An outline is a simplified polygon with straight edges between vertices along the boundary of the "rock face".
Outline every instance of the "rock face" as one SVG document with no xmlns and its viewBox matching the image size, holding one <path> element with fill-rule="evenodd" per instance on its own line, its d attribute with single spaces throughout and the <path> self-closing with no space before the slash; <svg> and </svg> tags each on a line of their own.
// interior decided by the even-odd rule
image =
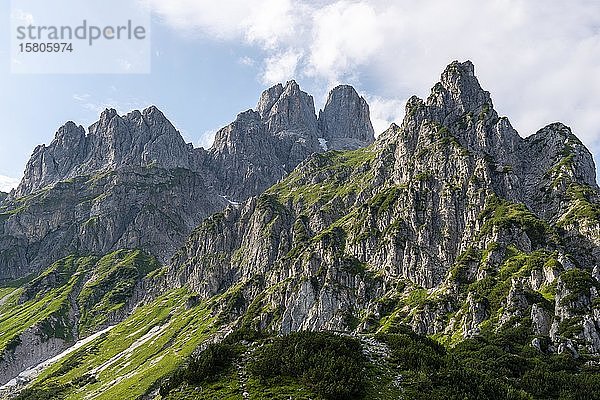
<svg viewBox="0 0 600 400">
<path fill-rule="evenodd" d="M 341 85 L 333 89 L 329 94 L 325 107 L 319 114 L 318 124 L 323 138 L 327 141 L 328 148 L 344 150 L 345 149 L 354 149 L 366 146 L 372 142 L 374 138 L 374 131 L 370 119 L 369 107 L 365 99 L 359 96 L 353 87 L 346 85 Z"/>
<path fill-rule="evenodd" d="M 226 193 L 236 201 L 242 201 L 265 190 L 286 175 L 311 154 L 331 150 L 355 149 L 369 145 L 374 141 L 374 133 L 370 120 L 368 104 L 349 86 L 338 86 L 332 90 L 324 110 L 316 118 L 313 97 L 300 90 L 296 81 L 290 81 L 284 86 L 279 84 L 263 92 L 255 110 L 250 110 L 240 114 L 233 123 L 217 132 L 214 145 L 203 169 L 214 171 L 212 184 L 222 193 Z"/>
<path fill-rule="evenodd" d="M 402 126 L 392 125 L 372 146 L 350 152 L 315 154 L 261 196 L 208 218 L 174 257 L 162 284 L 171 287 L 186 286 L 203 298 L 235 292 L 237 308 L 228 318 L 242 325 L 281 332 L 328 329 L 365 332 L 387 329 L 397 323 L 410 324 L 418 333 L 470 337 L 523 325 L 528 334 L 548 336 L 552 345 L 542 351 L 582 351 L 599 353 L 600 321 L 596 320 L 597 295 L 600 284 L 593 274 L 600 266 L 600 200 L 592 155 L 562 123 L 551 124 L 525 140 L 519 137 L 506 118 L 497 116 L 489 94 L 480 87 L 471 62 L 453 63 L 445 70 L 426 101 L 413 97 L 408 102 Z M 334 118 L 327 115 L 340 104 L 349 109 L 364 109 L 358 101 L 347 101 L 347 88 L 332 94 L 318 121 L 321 132 Z M 352 131 L 354 121 L 341 130 L 327 130 L 338 136 Z"/>
<path fill-rule="evenodd" d="M 358 333 L 395 332 L 407 325 L 420 334 L 434 335 L 446 344 L 477 337 L 521 338 L 537 352 L 563 354 L 594 361 L 600 358 L 600 200 L 592 155 L 566 125 L 554 122 L 524 140 L 494 109 L 490 94 L 480 87 L 471 62 L 449 64 L 427 99 L 410 98 L 401 126 L 393 124 L 374 141 L 366 103 L 347 85 L 335 88 L 317 119 L 312 98 L 292 82 L 265 90 L 256 108 L 239 114 L 234 122 L 218 131 L 213 148 L 205 150 L 186 145 L 161 113 L 153 108 L 121 116 L 108 109 L 88 132 L 68 122 L 48 147 L 37 147 L 21 186 L 0 205 L 0 277 L 7 279 L 45 271 L 19 289 L 2 288 L 9 294 L 0 301 L 1 339 L 4 344 L 0 380 L 8 381 L 21 367 L 52 355 L 81 338 L 131 316 L 81 354 L 88 372 L 109 368 L 111 374 L 86 374 L 83 383 L 99 393 L 130 378 L 138 381 L 163 367 L 173 368 L 175 354 L 191 354 L 212 334 L 215 341 L 238 327 L 282 333 L 303 330 L 332 330 Z M 323 152 L 323 144 L 335 149 L 370 144 L 353 150 Z M 92 349 L 105 349 L 110 360 L 96 357 Z M 60 365 L 69 371 L 80 367 L 69 360 Z M 50 268 L 46 263 L 69 254 Z M 169 262 L 162 268 L 152 255 Z M 81 390 L 70 383 L 60 390 Z M 143 391 L 157 389 L 154 380 Z M 137 346 L 152 348 L 141 355 Z M 148 250 L 114 250 L 131 247 Z"/>
<path fill-rule="evenodd" d="M 27 164 L 24 176 L 18 188 L 2 204 L 0 211 L 0 279 L 13 279 L 39 272 L 58 259 L 75 252 L 82 254 L 104 254 L 123 248 L 142 248 L 166 262 L 189 234 L 206 216 L 221 210 L 232 201 L 242 201 L 260 193 L 283 177 L 312 153 L 323 151 L 318 139 L 320 135 L 312 97 L 301 90 L 296 82 L 291 81 L 284 86 L 280 84 L 265 91 L 258 102 L 257 111 L 249 111 L 239 114 L 235 121 L 217 133 L 214 145 L 210 150 L 196 149 L 185 141 L 160 110 L 153 106 L 121 116 L 113 109 L 106 109 L 97 121 L 86 130 L 70 121 L 61 127 L 50 144 L 38 146 Z M 354 146 L 369 144 L 374 140 L 367 109 L 342 104 L 337 106 L 340 116 L 337 120 L 361 120 L 362 124 L 347 135 L 349 140 L 358 140 Z"/>
<path fill-rule="evenodd" d="M 85 176 L 106 170 L 114 170 L 124 167 L 155 167 L 165 169 L 190 168 L 189 148 L 179 133 L 158 109 L 152 106 L 142 112 L 136 111 L 120 117 L 114 109 L 107 109 L 101 114 L 100 119 L 89 127 L 87 136 L 84 128 L 71 122 L 67 123 L 57 131 L 55 138 L 48 147 L 43 145 L 37 147 L 26 167 L 25 175 L 16 192 L 16 197 L 28 195 L 39 189 L 59 181 L 78 176 Z"/>
<path fill-rule="evenodd" d="M 205 168 L 214 173 L 212 184 L 222 193 L 226 193 L 236 201 L 244 200 L 261 192 L 283 177 L 310 154 L 321 151 L 317 137 L 317 121 L 312 97 L 300 89 L 296 82 L 290 81 L 284 87 L 280 84 L 271 88 L 263 93 L 256 107 L 257 111 L 250 110 L 239 115 L 233 123 L 218 131 Z"/>
</svg>

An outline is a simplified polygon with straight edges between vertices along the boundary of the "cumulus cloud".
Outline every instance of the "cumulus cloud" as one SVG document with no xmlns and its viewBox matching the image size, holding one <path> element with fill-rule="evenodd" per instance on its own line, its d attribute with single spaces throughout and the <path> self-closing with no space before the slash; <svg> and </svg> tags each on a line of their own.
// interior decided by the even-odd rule
<svg viewBox="0 0 600 400">
<path fill-rule="evenodd" d="M 566 2 L 539 0 L 457 0 L 453 1 L 333 0 L 304 1 L 278 0 L 224 0 L 217 2 L 187 0 L 151 1 L 155 10 L 167 24 L 184 32 L 194 32 L 213 39 L 239 41 L 258 48 L 265 57 L 256 63 L 263 66 L 261 76 L 265 83 L 287 80 L 294 75 L 319 87 L 345 82 L 353 84 L 369 95 L 377 129 L 401 118 L 403 100 L 414 94 L 425 97 L 445 66 L 453 60 L 471 59 L 475 64 L 482 86 L 491 92 L 498 112 L 508 116 L 522 135 L 527 136 L 548 123 L 560 120 L 571 126 L 584 141 L 600 154 L 600 95 L 600 2 L 593 0 Z"/>
<path fill-rule="evenodd" d="M 399 122 L 403 117 L 405 107 L 407 99 L 403 100 L 393 99 L 388 99 L 378 96 L 367 95 L 366 100 L 369 105 L 372 124 L 376 135 L 378 135 L 386 130 L 390 126 L 390 122 L 394 121 Z"/>
<path fill-rule="evenodd" d="M 214 138 L 215 138 L 217 132 L 217 128 L 213 130 L 208 130 L 201 134 L 199 139 L 196 144 L 196 145 L 204 148 L 207 149 L 211 148 L 214 142 Z"/>
<path fill-rule="evenodd" d="M 269 85 L 280 82 L 284 82 L 296 76 L 297 72 L 298 63 L 303 54 L 291 49 L 282 53 L 275 54 L 265 60 L 264 72 L 262 75 L 263 82 Z"/>
<path fill-rule="evenodd" d="M 12 189 L 17 187 L 20 181 L 19 179 L 9 177 L 1 175 L 0 176 L 0 191 L 5 192 L 10 192 Z"/>
</svg>

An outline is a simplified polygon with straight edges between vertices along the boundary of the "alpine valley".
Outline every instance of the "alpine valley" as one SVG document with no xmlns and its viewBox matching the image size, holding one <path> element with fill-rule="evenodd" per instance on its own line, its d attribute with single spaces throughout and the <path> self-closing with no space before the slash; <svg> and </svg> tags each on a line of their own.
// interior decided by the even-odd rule
<svg viewBox="0 0 600 400">
<path fill-rule="evenodd" d="M 426 100 L 410 98 L 401 125 L 393 124 L 375 139 L 366 101 L 350 86 L 336 86 L 317 115 L 312 98 L 293 81 L 265 90 L 255 109 L 240 113 L 232 123 L 218 131 L 210 150 L 189 145 L 161 111 L 154 107 L 121 115 L 109 108 L 87 129 L 70 122 L 59 128 L 52 143 L 35 148 L 18 189 L 0 195 L 0 397 L 22 399 L 600 399 L 600 196 L 592 155 L 567 126 L 556 122 L 523 139 L 494 109 L 490 95 L 480 87 L 471 62 L 453 62 L 445 69 Z"/>
</svg>

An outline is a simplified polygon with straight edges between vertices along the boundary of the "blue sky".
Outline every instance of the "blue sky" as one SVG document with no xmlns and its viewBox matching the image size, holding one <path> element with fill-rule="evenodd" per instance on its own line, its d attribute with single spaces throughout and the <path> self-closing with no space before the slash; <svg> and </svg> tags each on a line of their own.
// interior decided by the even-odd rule
<svg viewBox="0 0 600 400">
<path fill-rule="evenodd" d="M 317 107 L 321 106 L 329 89 L 339 83 L 352 83 L 369 101 L 376 131 L 381 132 L 391 121 L 400 121 L 404 113 L 404 101 L 413 94 L 425 97 L 445 66 L 454 59 L 473 61 L 482 86 L 490 91 L 497 111 L 508 117 L 523 137 L 550 123 L 559 120 L 569 125 L 600 160 L 600 2 L 593 0 L 570 2 L 543 0 L 444 1 L 338 0 L 299 1 L 283 0 L 222 0 L 218 2 L 195 0 L 146 0 L 152 11 L 152 64 L 150 74 L 50 74 L 28 75 L 11 74 L 9 66 L 9 29 L 6 23 L 0 42 L 0 117 L 3 123 L 0 133 L 0 189 L 5 189 L 19 179 L 34 146 L 51 141 L 57 128 L 69 119 L 88 127 L 103 108 L 112 106 L 122 113 L 153 104 L 159 106 L 188 140 L 197 145 L 209 145 L 215 130 L 232 121 L 237 113 L 254 106 L 262 90 L 274 83 L 295 78 L 303 89 L 314 95 Z M 0 8 L 0 20 L 8 21 L 11 11 L 7 1 Z"/>
</svg>

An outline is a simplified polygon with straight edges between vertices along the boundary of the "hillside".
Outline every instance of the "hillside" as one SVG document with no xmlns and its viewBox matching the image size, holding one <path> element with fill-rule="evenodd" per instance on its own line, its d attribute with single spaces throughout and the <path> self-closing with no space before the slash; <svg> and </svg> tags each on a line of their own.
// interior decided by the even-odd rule
<svg viewBox="0 0 600 400">
<path fill-rule="evenodd" d="M 471 62 L 450 63 L 427 99 L 410 98 L 402 125 L 393 124 L 373 142 L 366 102 L 339 100 L 356 92 L 342 86 L 330 95 L 329 107 L 316 117 L 311 98 L 298 93 L 294 84 L 273 87 L 263 94 L 256 111 L 247 111 L 217 134 L 216 144 L 202 157 L 229 166 L 212 169 L 213 175 L 199 175 L 205 184 L 173 174 L 181 170 L 196 176 L 202 168 L 171 165 L 160 167 L 178 185 L 134 186 L 138 197 L 161 192 L 158 203 L 181 198 L 180 189 L 199 193 L 191 204 L 206 212 L 185 211 L 202 221 L 187 233 L 176 251 L 172 242 L 161 254 L 154 254 L 155 244 L 127 242 L 112 246 L 64 247 L 67 259 L 55 252 L 51 263 L 27 276 L 17 268 L 2 274 L 22 280 L 5 283 L 0 303 L 3 357 L 0 366 L 4 384 L 26 368 L 69 349 L 77 340 L 88 339 L 50 365 L 11 382 L 12 388 L 23 389 L 18 398 L 214 398 L 247 399 L 278 398 L 349 399 L 436 398 L 477 399 L 598 398 L 600 386 L 600 268 L 600 197 L 592 155 L 567 126 L 555 122 L 524 139 L 495 111 L 490 94 L 480 87 Z M 132 191 L 114 184 L 115 178 L 84 178 L 58 182 L 25 195 L 28 183 L 21 183 L 18 196 L 2 203 L 0 243 L 14 243 L 7 231 L 17 220 L 36 221 L 53 196 L 62 195 L 57 203 L 71 206 L 93 187 L 89 179 L 109 179 L 113 184 L 97 192 L 109 197 Z M 262 155 L 271 154 L 273 169 L 281 163 L 280 149 L 265 144 L 261 135 L 297 143 L 298 135 L 316 139 L 310 151 L 283 150 L 298 165 L 291 171 L 270 170 L 261 182 L 239 171 L 265 171 Z M 214 213 L 207 212 L 211 190 L 237 201 L 213 204 Z M 163 220 L 144 218 L 145 232 L 164 229 Z M 318 138 L 340 148 L 324 152 Z M 96 208 L 112 214 L 111 202 L 102 202 Z M 287 90 L 297 100 L 280 102 Z M 129 172 L 129 160 L 115 174 Z M 22 254 L 5 247 L 4 254 Z M 101 241 L 105 231 L 95 231 Z"/>
</svg>

